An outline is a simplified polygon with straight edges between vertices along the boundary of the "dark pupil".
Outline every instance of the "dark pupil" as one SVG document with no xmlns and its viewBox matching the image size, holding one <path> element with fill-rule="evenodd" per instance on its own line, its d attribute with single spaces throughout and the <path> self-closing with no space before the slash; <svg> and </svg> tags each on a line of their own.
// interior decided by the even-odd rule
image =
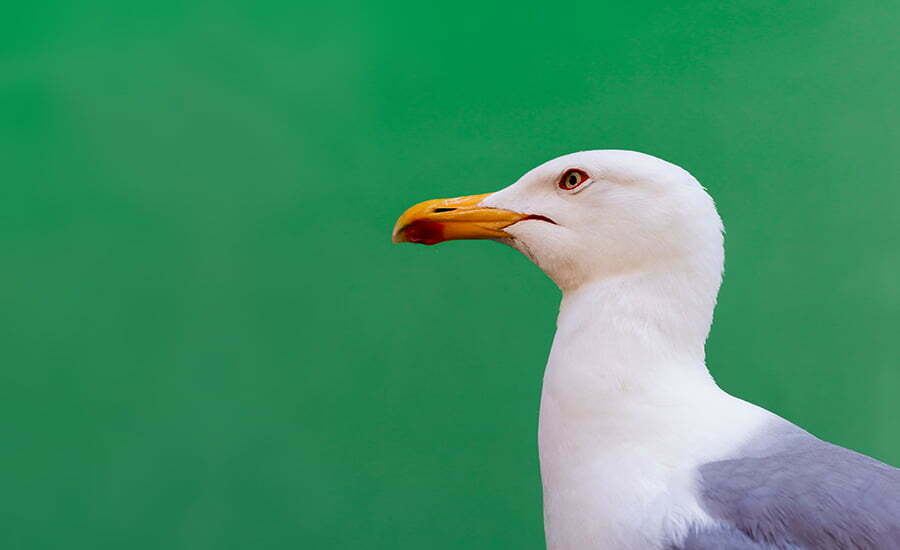
<svg viewBox="0 0 900 550">
<path fill-rule="evenodd" d="M 571 186 L 575 186 L 577 182 L 577 178 L 575 174 L 571 174 L 569 177 L 569 185 Z"/>
</svg>

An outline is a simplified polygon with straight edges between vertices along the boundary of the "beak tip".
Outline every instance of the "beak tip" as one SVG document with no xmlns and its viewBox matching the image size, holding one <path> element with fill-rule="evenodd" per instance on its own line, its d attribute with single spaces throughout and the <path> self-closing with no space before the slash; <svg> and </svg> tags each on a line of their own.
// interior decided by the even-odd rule
<svg viewBox="0 0 900 550">
<path fill-rule="evenodd" d="M 399 224 L 394 227 L 392 232 L 391 239 L 391 243 L 400 243 L 409 242 L 405 230 L 405 226 L 400 228 Z"/>
</svg>

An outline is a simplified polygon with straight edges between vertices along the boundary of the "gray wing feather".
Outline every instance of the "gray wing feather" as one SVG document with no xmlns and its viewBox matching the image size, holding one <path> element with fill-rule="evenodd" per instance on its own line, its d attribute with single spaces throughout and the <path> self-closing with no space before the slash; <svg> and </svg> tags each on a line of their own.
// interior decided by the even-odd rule
<svg viewBox="0 0 900 550">
<path fill-rule="evenodd" d="M 711 516 L 726 525 L 732 526 L 752 540 L 782 548 L 805 548 L 819 550 L 900 550 L 900 470 L 858 453 L 822 441 L 786 422 L 750 444 L 740 457 L 706 464 L 699 469 L 701 502 Z"/>
<path fill-rule="evenodd" d="M 681 543 L 669 546 L 666 550 L 805 550 L 795 546 L 783 546 L 779 547 L 763 542 L 755 541 L 745 534 L 734 527 L 715 527 L 715 528 L 692 529 Z"/>
</svg>

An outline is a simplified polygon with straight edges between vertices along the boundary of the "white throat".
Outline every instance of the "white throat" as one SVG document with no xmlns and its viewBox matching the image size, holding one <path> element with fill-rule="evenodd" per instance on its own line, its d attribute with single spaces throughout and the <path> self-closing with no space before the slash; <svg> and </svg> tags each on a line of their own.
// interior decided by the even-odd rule
<svg viewBox="0 0 900 550">
<path fill-rule="evenodd" d="M 728 451 L 740 443 L 728 434 L 745 434 L 764 419 L 765 413 L 719 390 L 704 363 L 704 348 L 720 279 L 720 271 L 700 270 L 688 263 L 651 272 L 633 273 L 604 279 L 564 292 L 557 329 L 544 378 L 540 416 L 539 445 L 544 496 L 545 526 L 549 550 L 600 548 L 652 549 L 664 537 L 676 538 L 691 523 L 709 520 L 696 503 L 691 488 L 694 467 Z"/>
</svg>

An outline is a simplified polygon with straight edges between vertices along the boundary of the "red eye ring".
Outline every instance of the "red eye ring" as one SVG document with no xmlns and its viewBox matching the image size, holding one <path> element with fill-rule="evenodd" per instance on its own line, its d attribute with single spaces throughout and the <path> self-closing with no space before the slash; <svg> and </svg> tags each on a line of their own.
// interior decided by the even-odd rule
<svg viewBox="0 0 900 550">
<path fill-rule="evenodd" d="M 591 177 L 584 171 L 576 168 L 572 168 L 565 171 L 558 182 L 558 187 L 563 190 L 570 191 L 577 188 Z"/>
</svg>

